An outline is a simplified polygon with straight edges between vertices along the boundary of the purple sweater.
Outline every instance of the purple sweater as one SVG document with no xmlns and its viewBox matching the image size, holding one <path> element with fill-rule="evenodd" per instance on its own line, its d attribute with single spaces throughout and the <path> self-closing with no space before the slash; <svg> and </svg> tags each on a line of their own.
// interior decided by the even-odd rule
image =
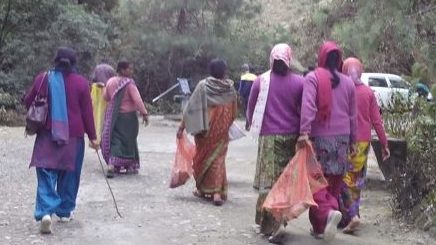
<svg viewBox="0 0 436 245">
<path fill-rule="evenodd" d="M 338 86 L 332 90 L 332 97 L 331 114 L 329 120 L 325 122 L 322 122 L 315 120 L 317 111 L 317 90 L 318 82 L 314 72 L 310 72 L 306 77 L 304 84 L 301 113 L 300 133 L 306 133 L 312 136 L 327 136 L 350 135 L 351 144 L 356 141 L 357 110 L 355 92 L 355 86 L 352 80 L 348 77 L 341 73 L 337 73 L 340 78 L 340 82 Z"/>
<path fill-rule="evenodd" d="M 290 73 L 286 76 L 281 76 L 271 73 L 271 79 L 262 126 L 260 136 L 271 135 L 299 134 L 301 100 L 302 96 L 304 79 L 302 76 Z M 251 123 L 258 96 L 260 89 L 260 76 L 254 82 L 252 86 L 248 102 L 247 117 L 248 121 Z"/>
<path fill-rule="evenodd" d="M 85 78 L 80 75 L 72 73 L 64 77 L 67 103 L 69 131 L 69 137 L 83 137 L 85 132 L 90 140 L 95 140 L 96 136 L 90 92 L 88 82 Z M 24 98 L 24 102 L 27 108 L 29 108 L 36 95 L 45 73 L 43 72 L 38 75 L 34 80 L 33 85 L 31 89 Z M 50 130 L 51 128 L 50 114 L 46 124 L 46 129 Z M 40 90 L 45 92 L 47 83 L 45 82 L 44 87 Z"/>
</svg>

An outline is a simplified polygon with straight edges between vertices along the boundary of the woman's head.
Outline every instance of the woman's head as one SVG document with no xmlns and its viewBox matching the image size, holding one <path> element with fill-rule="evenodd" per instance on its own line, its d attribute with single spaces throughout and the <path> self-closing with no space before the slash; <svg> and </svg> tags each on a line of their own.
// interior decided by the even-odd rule
<svg viewBox="0 0 436 245">
<path fill-rule="evenodd" d="M 66 73 L 72 72 L 74 68 L 76 65 L 77 60 L 76 53 L 73 49 L 66 47 L 61 47 L 57 50 L 54 61 L 55 65 L 55 69 L 59 70 L 63 72 L 68 72 Z"/>
<path fill-rule="evenodd" d="M 342 64 L 342 52 L 341 50 L 335 42 L 331 41 L 326 41 L 320 48 L 318 55 L 318 66 L 320 67 L 341 70 Z"/>
<path fill-rule="evenodd" d="M 355 84 L 359 84 L 363 82 L 361 80 L 360 78 L 362 74 L 364 69 L 363 65 L 359 59 L 352 57 L 351 58 L 347 58 L 344 62 L 342 69 L 343 73 L 349 76 L 353 80 Z"/>
<path fill-rule="evenodd" d="M 124 61 L 119 61 L 117 67 L 117 72 L 120 76 L 129 77 L 129 78 L 133 77 L 134 69 L 133 70 L 133 65 L 131 62 L 122 60 Z"/>
<path fill-rule="evenodd" d="M 227 68 L 227 65 L 225 61 L 217 58 L 210 61 L 208 68 L 209 70 L 209 74 L 213 77 L 218 79 L 222 79 L 225 77 Z"/>
<path fill-rule="evenodd" d="M 318 55 L 318 66 L 329 70 L 332 76 L 331 80 L 332 84 L 332 87 L 335 88 L 339 85 L 340 81 L 340 77 L 336 74 L 336 70 L 341 71 L 342 67 L 342 52 L 336 43 L 332 41 L 326 41 L 320 48 Z"/>
<path fill-rule="evenodd" d="M 292 50 L 291 48 L 288 44 L 282 43 L 274 46 L 271 52 L 270 57 L 270 67 L 273 73 L 275 73 L 279 75 L 285 75 L 289 72 L 292 59 Z"/>
</svg>

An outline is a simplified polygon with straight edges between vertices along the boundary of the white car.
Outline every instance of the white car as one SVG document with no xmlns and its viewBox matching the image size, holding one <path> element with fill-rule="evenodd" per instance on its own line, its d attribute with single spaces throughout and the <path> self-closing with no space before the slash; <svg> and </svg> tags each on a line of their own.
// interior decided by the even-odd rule
<svg viewBox="0 0 436 245">
<path fill-rule="evenodd" d="M 361 78 L 362 82 L 370 87 L 374 92 L 378 103 L 380 107 L 384 108 L 388 107 L 391 103 L 392 96 L 394 93 L 398 93 L 406 100 L 410 99 L 411 91 L 411 85 L 406 81 L 399 76 L 398 75 L 381 73 L 362 73 Z"/>
</svg>

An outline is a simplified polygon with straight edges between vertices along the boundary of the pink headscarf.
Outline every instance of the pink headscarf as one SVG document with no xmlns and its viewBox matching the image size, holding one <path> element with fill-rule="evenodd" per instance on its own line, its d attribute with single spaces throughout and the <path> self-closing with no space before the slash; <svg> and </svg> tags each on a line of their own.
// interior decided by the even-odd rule
<svg viewBox="0 0 436 245">
<path fill-rule="evenodd" d="M 352 57 L 351 58 L 347 58 L 344 62 L 343 67 L 342 69 L 344 74 L 348 75 L 353 80 L 355 84 L 361 84 L 362 82 L 360 78 L 362 74 L 364 69 L 363 65 L 359 59 Z"/>
<path fill-rule="evenodd" d="M 276 60 L 281 60 L 290 68 L 291 63 L 292 59 L 292 51 L 291 47 L 287 44 L 283 43 L 279 43 L 281 44 L 276 44 L 273 48 L 270 55 L 270 68 L 272 68 L 275 59 Z"/>
</svg>

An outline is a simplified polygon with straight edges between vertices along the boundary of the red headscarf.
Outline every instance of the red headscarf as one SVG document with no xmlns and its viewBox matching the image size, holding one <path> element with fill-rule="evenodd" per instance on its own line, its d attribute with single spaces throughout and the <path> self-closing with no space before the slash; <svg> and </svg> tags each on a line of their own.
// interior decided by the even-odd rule
<svg viewBox="0 0 436 245">
<path fill-rule="evenodd" d="M 320 47 L 318 55 L 318 66 L 315 70 L 315 74 L 317 78 L 318 82 L 317 99 L 318 106 L 317 119 L 321 121 L 327 121 L 329 118 L 331 113 L 332 93 L 331 74 L 327 67 L 327 58 L 329 53 L 333 51 L 338 51 L 340 61 L 337 68 L 341 72 L 342 62 L 342 52 L 335 42 L 331 41 L 327 41 Z"/>
</svg>

